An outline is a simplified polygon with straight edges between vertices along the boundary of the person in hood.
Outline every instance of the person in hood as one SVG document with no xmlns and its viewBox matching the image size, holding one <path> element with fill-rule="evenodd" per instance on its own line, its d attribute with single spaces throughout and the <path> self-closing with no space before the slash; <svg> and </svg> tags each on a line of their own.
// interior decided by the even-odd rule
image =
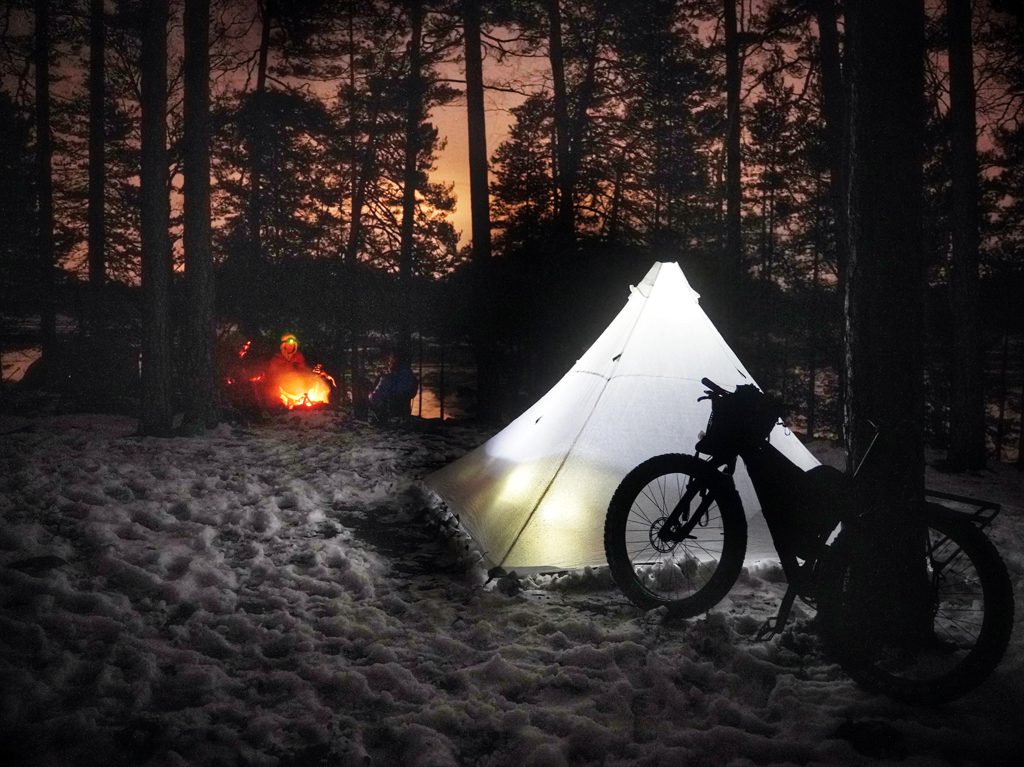
<svg viewBox="0 0 1024 767">
<path fill-rule="evenodd" d="M 387 369 L 369 396 L 370 413 L 380 421 L 386 421 L 395 417 L 407 418 L 411 413 L 411 403 L 418 390 L 419 384 L 418 379 L 412 370 L 408 360 L 401 355 L 392 352 L 387 355 Z"/>
</svg>

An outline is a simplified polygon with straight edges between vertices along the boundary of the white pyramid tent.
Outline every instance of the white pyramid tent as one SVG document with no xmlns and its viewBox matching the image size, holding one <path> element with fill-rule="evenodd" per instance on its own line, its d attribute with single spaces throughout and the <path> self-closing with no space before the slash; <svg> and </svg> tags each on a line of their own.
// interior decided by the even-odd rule
<svg viewBox="0 0 1024 767">
<path fill-rule="evenodd" d="M 605 564 L 603 529 L 605 513 L 615 488 L 632 468 L 653 455 L 669 452 L 691 452 L 710 414 L 709 401 L 697 402 L 704 389 L 699 379 L 707 377 L 729 389 L 753 380 L 697 303 L 699 298 L 676 263 L 656 263 L 638 286 L 633 287 L 626 306 L 574 366 L 547 394 L 489 441 L 427 478 L 425 483 L 446 501 L 492 563 L 510 571 L 565 569 Z M 777 425 L 770 442 L 805 470 L 818 464 L 793 434 Z M 760 508 L 745 472 L 737 469 L 737 486 L 749 517 Z"/>
</svg>

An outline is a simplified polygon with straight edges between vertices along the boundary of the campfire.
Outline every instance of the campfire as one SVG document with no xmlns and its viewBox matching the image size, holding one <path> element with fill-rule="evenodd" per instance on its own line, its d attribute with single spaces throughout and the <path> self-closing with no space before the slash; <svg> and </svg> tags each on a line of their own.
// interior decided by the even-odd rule
<svg viewBox="0 0 1024 767">
<path fill-rule="evenodd" d="M 279 372 L 270 386 L 276 386 L 280 402 L 290 410 L 298 407 L 311 408 L 321 405 L 329 404 L 332 386 L 337 386 L 333 378 L 322 370 L 322 366 L 318 364 L 309 372 L 298 370 Z"/>
<path fill-rule="evenodd" d="M 261 354 L 253 349 L 253 340 L 247 340 L 236 353 L 225 378 L 230 398 L 238 402 L 265 407 L 285 407 L 289 410 L 299 409 L 311 409 L 328 405 L 331 399 L 331 390 L 337 386 L 336 381 L 319 363 L 310 368 L 298 348 L 298 339 L 292 334 L 286 334 L 281 337 L 279 352 L 273 355 Z"/>
</svg>

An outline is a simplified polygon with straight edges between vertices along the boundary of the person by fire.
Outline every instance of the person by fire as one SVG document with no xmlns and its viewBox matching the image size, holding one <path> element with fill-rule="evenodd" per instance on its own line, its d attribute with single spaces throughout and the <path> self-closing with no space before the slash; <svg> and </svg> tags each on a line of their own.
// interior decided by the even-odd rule
<svg viewBox="0 0 1024 767">
<path fill-rule="evenodd" d="M 270 385 L 266 393 L 272 404 L 282 404 L 290 410 L 297 407 L 309 408 L 328 404 L 330 400 L 331 388 L 337 385 L 334 380 L 319 364 L 310 369 L 303 354 L 300 350 L 298 339 L 294 334 L 288 333 L 281 336 L 278 354 L 271 358 L 267 367 L 267 378 Z"/>
<path fill-rule="evenodd" d="M 279 352 L 269 362 L 268 371 L 272 376 L 291 371 L 305 371 L 307 367 L 305 357 L 299 349 L 299 343 L 295 334 L 287 333 L 280 338 Z"/>
<path fill-rule="evenodd" d="M 372 418 L 380 422 L 386 422 L 394 417 L 407 418 L 411 415 L 411 405 L 419 387 L 419 382 L 412 370 L 408 360 L 401 355 L 392 352 L 387 355 L 387 369 L 369 396 L 369 403 Z"/>
<path fill-rule="evenodd" d="M 246 341 L 223 368 L 228 403 L 241 413 L 254 415 L 284 406 L 288 409 L 321 407 L 330 403 L 332 388 L 336 386 L 334 379 L 318 364 L 310 370 L 294 333 L 282 335 L 276 352 L 271 352 L 272 346 L 262 344 L 259 339 Z"/>
</svg>

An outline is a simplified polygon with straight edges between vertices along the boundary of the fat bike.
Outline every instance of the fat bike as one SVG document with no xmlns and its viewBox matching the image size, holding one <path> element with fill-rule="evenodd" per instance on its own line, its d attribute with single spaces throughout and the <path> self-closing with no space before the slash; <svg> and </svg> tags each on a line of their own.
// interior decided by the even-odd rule
<svg viewBox="0 0 1024 767">
<path fill-rule="evenodd" d="M 780 410 L 753 385 L 742 385 L 731 393 L 705 377 L 706 394 L 713 411 L 693 454 L 664 454 L 646 460 L 625 476 L 609 503 L 603 540 L 611 573 L 624 594 L 642 610 L 666 606 L 670 614 L 687 619 L 709 610 L 727 594 L 741 573 L 747 543 L 747 520 L 733 477 L 738 458 L 745 465 L 788 582 L 778 613 L 763 626 L 757 637 L 767 639 L 784 629 L 796 597 L 815 608 L 825 648 L 856 682 L 869 689 L 912 703 L 932 704 L 956 698 L 981 683 L 1001 661 L 1011 635 L 1014 605 L 1012 587 L 1002 559 L 983 531 L 1000 510 L 997 504 L 929 491 L 919 506 L 921 563 L 913 568 L 921 587 L 914 590 L 916 605 L 892 605 L 893 579 L 871 556 L 884 527 L 877 511 L 864 508 L 857 479 L 825 465 L 803 472 L 770 443 L 768 436 L 780 419 Z M 973 514 L 955 510 L 939 501 L 973 506 Z M 916 614 L 913 630 L 893 615 Z"/>
</svg>

